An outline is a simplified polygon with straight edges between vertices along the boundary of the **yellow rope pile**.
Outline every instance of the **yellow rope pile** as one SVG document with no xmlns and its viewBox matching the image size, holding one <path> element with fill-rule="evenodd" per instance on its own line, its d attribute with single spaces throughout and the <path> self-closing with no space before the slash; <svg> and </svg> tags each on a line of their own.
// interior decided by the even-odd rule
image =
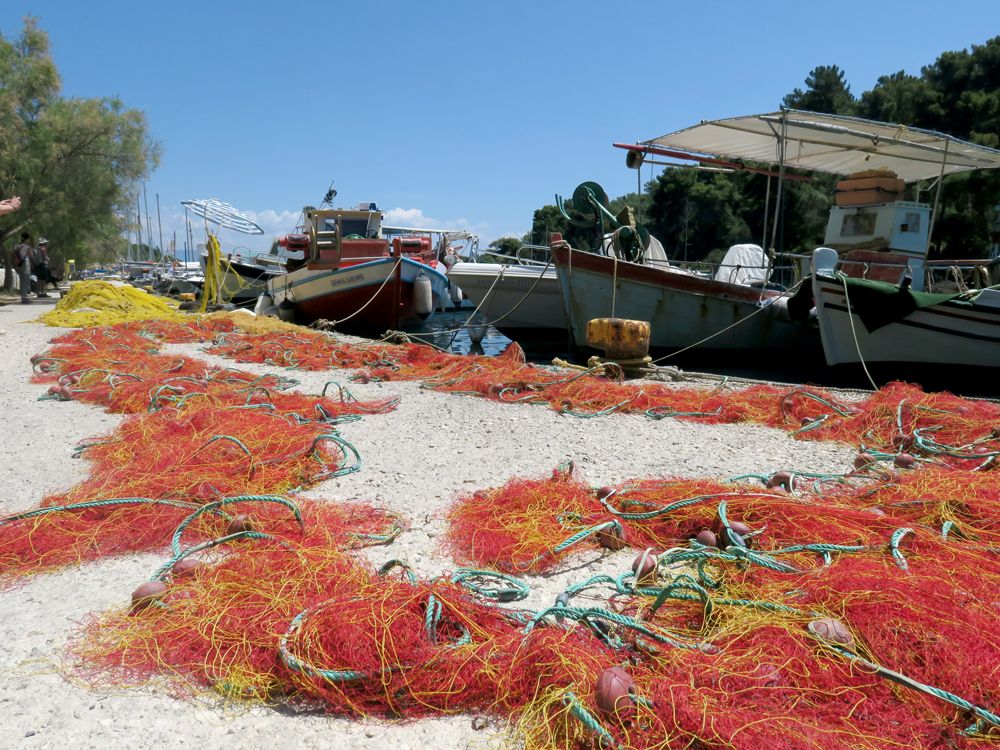
<svg viewBox="0 0 1000 750">
<path fill-rule="evenodd" d="M 103 281 L 81 281 L 73 284 L 64 298 L 59 301 L 53 310 L 40 317 L 40 321 L 48 325 L 75 328 L 111 325 L 124 322 L 153 319 L 171 321 L 181 321 L 190 319 L 176 309 L 176 303 L 128 285 L 118 285 Z"/>
</svg>

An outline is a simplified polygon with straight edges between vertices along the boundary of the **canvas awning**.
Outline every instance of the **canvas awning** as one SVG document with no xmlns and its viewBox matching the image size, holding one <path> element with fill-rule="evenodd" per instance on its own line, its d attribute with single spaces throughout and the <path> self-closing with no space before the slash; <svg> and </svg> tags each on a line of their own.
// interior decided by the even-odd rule
<svg viewBox="0 0 1000 750">
<path fill-rule="evenodd" d="M 890 169 L 906 182 L 935 178 L 939 175 L 974 170 L 1000 168 L 1000 151 L 971 143 L 938 132 L 856 118 L 792 110 L 708 121 L 647 141 L 642 144 L 692 153 L 774 165 L 781 162 L 779 143 L 784 132 L 785 142 L 784 162 L 787 167 L 844 175 L 862 171 L 884 168 Z"/>
</svg>

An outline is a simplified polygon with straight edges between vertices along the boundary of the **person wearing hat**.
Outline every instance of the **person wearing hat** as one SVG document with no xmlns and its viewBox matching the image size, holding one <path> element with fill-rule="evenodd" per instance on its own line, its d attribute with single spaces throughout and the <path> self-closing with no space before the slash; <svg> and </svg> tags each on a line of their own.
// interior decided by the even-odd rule
<svg viewBox="0 0 1000 750">
<path fill-rule="evenodd" d="M 36 250 L 33 271 L 36 278 L 35 285 L 36 294 L 37 298 L 47 298 L 51 295 L 46 294 L 46 288 L 50 280 L 50 276 L 48 264 L 48 240 L 40 236 Z"/>
<path fill-rule="evenodd" d="M 20 236 L 21 242 L 13 249 L 13 265 L 19 276 L 19 286 L 22 305 L 30 302 L 32 260 L 35 252 L 31 240 L 31 235 L 24 231 Z"/>
</svg>

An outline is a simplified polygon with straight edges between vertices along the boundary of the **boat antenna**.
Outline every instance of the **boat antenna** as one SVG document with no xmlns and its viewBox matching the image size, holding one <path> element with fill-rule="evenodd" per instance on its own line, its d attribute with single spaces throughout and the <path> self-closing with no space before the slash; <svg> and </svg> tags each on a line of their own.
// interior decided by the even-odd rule
<svg viewBox="0 0 1000 750">
<path fill-rule="evenodd" d="M 337 194 L 337 190 L 333 186 L 333 181 L 331 181 L 330 186 L 325 194 L 321 203 L 321 205 L 332 205 L 333 200 Z"/>
</svg>

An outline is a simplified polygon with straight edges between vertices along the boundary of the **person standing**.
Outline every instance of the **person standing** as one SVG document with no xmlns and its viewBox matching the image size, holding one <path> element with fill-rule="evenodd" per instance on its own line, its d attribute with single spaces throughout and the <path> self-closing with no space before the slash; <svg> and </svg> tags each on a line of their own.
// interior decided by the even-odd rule
<svg viewBox="0 0 1000 750">
<path fill-rule="evenodd" d="M 19 285 L 22 304 L 30 304 L 31 278 L 31 270 L 34 251 L 29 233 L 25 232 L 20 235 L 21 242 L 15 246 L 13 254 L 13 265 L 19 276 Z"/>
<path fill-rule="evenodd" d="M 50 295 L 46 293 L 46 289 L 51 279 L 49 268 L 48 246 L 48 242 L 46 238 L 40 237 L 36 248 L 33 269 L 36 279 L 35 286 L 36 296 L 39 298 L 48 298 Z"/>
</svg>

